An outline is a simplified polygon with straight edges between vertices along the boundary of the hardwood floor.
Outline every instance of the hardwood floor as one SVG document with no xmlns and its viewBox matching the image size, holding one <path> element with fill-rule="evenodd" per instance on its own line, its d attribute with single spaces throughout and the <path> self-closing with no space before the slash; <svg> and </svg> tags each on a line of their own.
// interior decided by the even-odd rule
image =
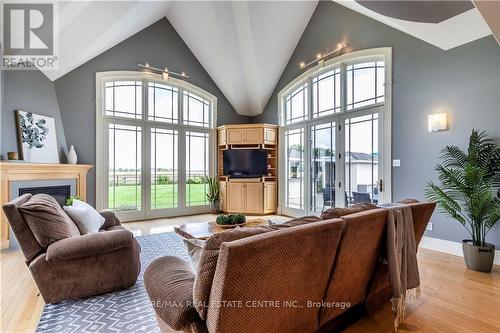
<svg viewBox="0 0 500 333">
<path fill-rule="evenodd" d="M 466 269 L 462 258 L 420 248 L 418 257 L 420 268 L 422 288 L 422 295 L 417 301 L 408 303 L 408 314 L 404 324 L 400 327 L 400 331 L 421 332 L 464 332 L 485 333 L 500 332 L 500 266 L 495 266 L 491 274 L 475 272 Z M 43 308 L 43 302 L 24 262 L 24 257 L 18 248 L 1 251 L 0 261 L 1 272 L 0 277 L 1 298 L 0 302 L 1 312 L 0 332 L 33 332 Z M 173 226 L 185 223 L 195 223 L 214 219 L 210 214 L 129 223 L 123 224 L 136 235 L 142 235 L 173 231 Z M 374 315 L 365 318 L 345 330 L 350 333 L 367 332 L 393 332 L 391 307 L 387 304 Z M 271 216 L 270 219 L 286 220 L 286 217 Z"/>
</svg>

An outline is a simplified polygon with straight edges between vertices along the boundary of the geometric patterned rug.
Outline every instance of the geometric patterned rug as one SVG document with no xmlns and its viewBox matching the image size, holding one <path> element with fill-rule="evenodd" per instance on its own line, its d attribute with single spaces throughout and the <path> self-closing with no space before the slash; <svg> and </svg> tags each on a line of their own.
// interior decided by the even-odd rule
<svg viewBox="0 0 500 333">
<path fill-rule="evenodd" d="M 155 316 L 143 283 L 143 274 L 147 266 L 155 259 L 162 256 L 170 255 L 188 259 L 182 240 L 178 235 L 172 232 L 141 236 L 136 237 L 141 247 L 141 272 L 135 285 L 128 289 L 78 300 L 65 301 L 55 304 L 46 304 L 44 308 L 36 329 L 36 333 L 71 332 L 127 332 L 159 332 Z"/>
</svg>

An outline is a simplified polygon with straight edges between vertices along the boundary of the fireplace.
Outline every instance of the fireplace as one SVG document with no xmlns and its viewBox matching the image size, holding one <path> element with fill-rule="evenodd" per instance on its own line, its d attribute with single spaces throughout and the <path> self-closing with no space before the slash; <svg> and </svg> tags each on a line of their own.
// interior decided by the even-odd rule
<svg viewBox="0 0 500 333">
<path fill-rule="evenodd" d="M 85 164 L 63 164 L 29 163 L 0 161 L 0 177 L 2 180 L 0 183 L 0 207 L 24 193 L 47 193 L 55 197 L 59 204 L 63 205 L 65 200 L 69 196 L 77 196 L 85 201 L 87 192 L 86 189 L 86 182 L 87 171 L 93 166 Z M 0 249 L 8 248 L 10 243 L 15 238 L 10 233 L 9 225 L 4 214 L 0 214 Z"/>
<path fill-rule="evenodd" d="M 46 194 L 50 195 L 54 197 L 61 207 L 64 206 L 66 199 L 71 196 L 71 185 L 60 185 L 56 186 L 45 186 L 29 187 L 19 188 L 19 196 L 24 195 L 22 194 L 30 193 L 34 195 L 37 194 Z"/>
</svg>

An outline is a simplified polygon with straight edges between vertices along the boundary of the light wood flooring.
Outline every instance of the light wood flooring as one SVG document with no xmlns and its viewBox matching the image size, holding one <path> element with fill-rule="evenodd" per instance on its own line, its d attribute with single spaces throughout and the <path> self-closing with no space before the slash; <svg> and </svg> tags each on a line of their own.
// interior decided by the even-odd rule
<svg viewBox="0 0 500 333">
<path fill-rule="evenodd" d="M 418 255 L 422 285 L 422 296 L 414 303 L 409 302 L 407 317 L 399 332 L 460 332 L 487 333 L 500 332 L 500 266 L 495 266 L 493 272 L 489 274 L 470 271 L 465 268 L 462 258 L 420 248 Z M 0 258 L 1 317 L 0 332 L 33 332 L 42 311 L 44 302 L 40 296 L 26 266 L 21 252 L 17 248 L 1 251 Z M 213 220 L 212 215 L 191 216 L 129 223 L 123 224 L 136 235 L 142 235 L 172 231 L 175 225 Z M 388 304 L 372 316 L 365 318 L 348 328 L 346 332 L 354 333 L 361 332 L 380 332 L 389 333 L 393 332 L 391 308 Z M 271 216 L 270 219 L 287 220 L 285 217 Z"/>
</svg>

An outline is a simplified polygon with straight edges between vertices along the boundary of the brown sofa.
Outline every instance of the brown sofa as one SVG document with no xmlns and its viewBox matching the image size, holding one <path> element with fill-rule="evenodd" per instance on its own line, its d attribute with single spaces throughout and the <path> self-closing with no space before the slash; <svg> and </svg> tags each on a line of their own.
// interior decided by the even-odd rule
<svg viewBox="0 0 500 333">
<path fill-rule="evenodd" d="M 127 288 L 135 284 L 140 270 L 140 248 L 132 233 L 121 226 L 119 221 L 112 212 L 101 212 L 105 220 L 100 232 L 62 239 L 52 242 L 45 248 L 40 245 L 20 212 L 18 207 L 30 200 L 32 194 L 25 194 L 3 206 L 4 211 L 25 257 L 26 263 L 45 302 L 54 303 L 64 300 L 81 298 Z"/>
<path fill-rule="evenodd" d="M 145 271 L 145 285 L 155 310 L 160 328 L 163 332 L 179 331 L 196 332 L 311 332 L 337 330 L 360 314 L 364 314 L 368 308 L 373 310 L 391 299 L 386 266 L 379 259 L 385 247 L 385 230 L 388 210 L 376 208 L 325 221 L 309 218 L 276 227 L 243 228 L 212 236 L 206 243 L 196 275 L 189 264 L 176 257 L 163 257 L 154 261 Z M 419 242 L 435 207 L 433 203 L 411 203 L 411 207 L 414 220 L 416 238 Z"/>
</svg>

